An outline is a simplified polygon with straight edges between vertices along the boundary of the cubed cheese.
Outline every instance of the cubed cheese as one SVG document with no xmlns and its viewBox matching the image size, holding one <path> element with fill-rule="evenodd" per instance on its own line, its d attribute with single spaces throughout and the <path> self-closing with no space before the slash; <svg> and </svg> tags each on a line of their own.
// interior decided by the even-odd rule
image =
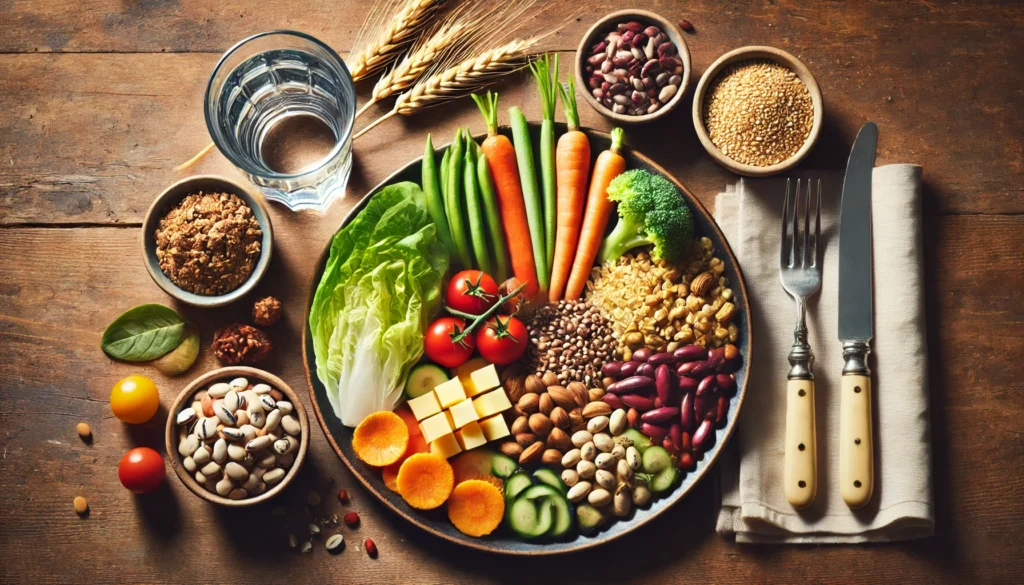
<svg viewBox="0 0 1024 585">
<path fill-rule="evenodd" d="M 438 413 L 422 421 L 420 425 L 424 439 L 430 443 L 446 435 L 450 435 L 453 431 L 449 422 L 447 415 L 444 413 Z"/>
<path fill-rule="evenodd" d="M 457 376 L 435 387 L 435 392 L 442 409 L 446 409 L 459 402 L 467 398 L 461 382 Z"/>
<path fill-rule="evenodd" d="M 434 392 L 432 391 L 416 398 L 408 400 L 408 404 L 410 409 L 417 421 L 421 421 L 442 411 L 441 407 Z"/>
<path fill-rule="evenodd" d="M 489 365 L 487 361 L 481 357 L 476 357 L 471 359 L 462 365 L 455 369 L 456 376 L 460 379 L 467 397 L 472 397 L 480 393 L 475 387 L 471 377 L 473 372 Z"/>
<path fill-rule="evenodd" d="M 459 453 L 462 449 L 454 434 L 448 434 L 430 443 L 430 452 L 445 458 L 449 458 Z"/>
<path fill-rule="evenodd" d="M 479 418 L 485 418 L 502 412 L 512 406 L 503 388 L 499 388 L 481 395 L 473 399 L 473 403 Z"/>
<path fill-rule="evenodd" d="M 492 364 L 471 373 L 471 378 L 475 392 L 469 396 L 477 395 L 500 386 L 500 380 L 495 366 Z"/>
<path fill-rule="evenodd" d="M 478 416 L 471 400 L 467 399 L 452 406 L 449 411 L 452 415 L 452 425 L 454 429 L 459 429 L 474 421 L 478 420 Z"/>
<path fill-rule="evenodd" d="M 454 429 L 458 428 L 455 424 L 454 418 L 450 409 L 443 411 L 446 416 L 449 424 L 452 429 Z"/>
<path fill-rule="evenodd" d="M 463 450 L 467 451 L 486 444 L 487 440 L 479 424 L 474 420 L 458 431 L 456 431 L 456 436 Z"/>
<path fill-rule="evenodd" d="M 502 414 L 498 414 L 481 420 L 480 419 L 479 424 L 487 441 L 493 441 L 510 435 L 510 431 Z"/>
</svg>

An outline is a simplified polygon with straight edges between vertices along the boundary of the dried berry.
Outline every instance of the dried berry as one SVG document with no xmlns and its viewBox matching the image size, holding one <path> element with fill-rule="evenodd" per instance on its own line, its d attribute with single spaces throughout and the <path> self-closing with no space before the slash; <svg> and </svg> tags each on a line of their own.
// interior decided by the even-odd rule
<svg viewBox="0 0 1024 585">
<path fill-rule="evenodd" d="M 270 340 L 265 333 L 254 327 L 244 324 L 236 323 L 223 327 L 215 332 L 212 348 L 214 353 L 221 362 L 230 365 L 244 364 L 249 365 L 256 364 L 265 359 L 272 349 Z"/>
<path fill-rule="evenodd" d="M 372 539 L 366 538 L 364 542 L 364 546 L 368 555 L 372 558 L 376 558 L 378 553 L 377 547 Z"/>
<path fill-rule="evenodd" d="M 268 327 L 274 325 L 281 317 L 283 313 L 283 307 L 281 302 L 275 298 L 271 296 L 259 300 L 254 304 L 253 311 L 253 320 L 256 325 Z"/>
<path fill-rule="evenodd" d="M 349 526 L 355 526 L 359 524 L 360 518 L 357 512 L 350 512 L 344 515 L 344 522 Z"/>
<path fill-rule="evenodd" d="M 338 497 L 339 501 L 343 504 L 347 504 L 349 501 L 349 495 L 346 489 L 341 489 L 338 493 Z"/>
<path fill-rule="evenodd" d="M 690 33 L 694 33 L 694 27 L 689 21 L 684 19 L 680 19 L 678 23 L 679 28 L 686 32 Z"/>
</svg>

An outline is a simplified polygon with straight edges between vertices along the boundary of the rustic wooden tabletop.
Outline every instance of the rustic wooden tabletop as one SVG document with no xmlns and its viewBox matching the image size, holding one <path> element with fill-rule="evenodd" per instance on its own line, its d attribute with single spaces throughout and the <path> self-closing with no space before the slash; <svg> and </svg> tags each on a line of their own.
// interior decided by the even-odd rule
<svg viewBox="0 0 1024 585">
<path fill-rule="evenodd" d="M 277 503 L 300 513 L 307 493 L 319 489 L 327 514 L 342 510 L 331 494 L 347 486 L 363 524 L 344 531 L 350 547 L 340 555 L 295 553 L 286 546 L 287 527 L 268 507 L 237 512 L 213 507 L 193 496 L 172 475 L 158 493 L 136 498 L 119 485 L 115 470 L 124 451 L 139 444 L 162 448 L 162 426 L 167 407 L 188 379 L 219 365 L 206 349 L 191 373 L 177 380 L 109 359 L 99 350 L 100 333 L 116 315 L 147 301 L 175 304 L 151 282 L 140 254 L 140 221 L 153 197 L 178 177 L 171 169 L 208 143 L 201 106 L 206 80 L 222 51 L 250 33 L 283 28 L 306 31 L 346 54 L 370 3 L 343 0 L 180 2 L 176 0 L 0 1 L 0 550 L 0 581 L 7 583 L 555 582 L 634 581 L 677 583 L 825 582 L 1006 583 L 1024 581 L 1024 458 L 1024 359 L 1024 254 L 1020 237 L 1024 227 L 1024 6 L 1011 2 L 822 2 L 787 0 L 755 3 L 713 0 L 638 2 L 671 19 L 687 18 L 697 30 L 687 37 L 697 77 L 720 54 L 742 45 L 770 44 L 798 55 L 816 75 L 827 105 L 823 135 L 803 168 L 842 168 L 859 125 L 873 119 L 881 129 L 877 163 L 911 162 L 925 166 L 925 257 L 937 535 L 921 541 L 867 546 L 737 546 L 714 533 L 717 482 L 711 479 L 654 524 L 604 548 L 573 556 L 523 561 L 458 550 L 418 532 L 365 495 L 314 427 L 309 460 L 297 484 Z M 275 260 L 258 293 L 275 295 L 285 303 L 286 319 L 271 331 L 278 350 L 267 367 L 305 394 L 300 345 L 304 302 L 315 260 L 345 213 L 370 187 L 420 153 L 427 131 L 448 138 L 459 124 L 483 129 L 476 108 L 467 100 L 414 118 L 389 121 L 358 141 L 350 194 L 324 217 L 270 207 L 276 232 Z M 710 208 L 719 189 L 735 178 L 702 152 L 685 105 L 660 125 L 628 131 L 627 140 L 675 174 Z M 114 381 L 141 369 L 160 385 L 163 410 L 151 423 L 132 428 L 113 419 L 106 398 Z M 580 36 L 593 20 L 623 5 L 603 0 L 563 4 L 583 11 L 547 43 L 568 62 Z M 224 310 L 178 309 L 202 328 L 204 348 L 221 324 L 245 318 L 245 302 Z M 533 86 L 516 76 L 502 87 L 505 103 L 522 104 L 529 119 L 540 117 Z M 237 175 L 223 157 L 214 153 L 192 170 Z M 583 125 L 606 129 L 609 123 L 582 104 Z M 92 513 L 80 519 L 70 505 L 77 495 L 88 497 Z M 85 444 L 74 433 L 79 420 L 92 424 L 95 440 Z M 366 535 L 377 541 L 381 556 L 370 560 L 359 546 Z"/>
</svg>

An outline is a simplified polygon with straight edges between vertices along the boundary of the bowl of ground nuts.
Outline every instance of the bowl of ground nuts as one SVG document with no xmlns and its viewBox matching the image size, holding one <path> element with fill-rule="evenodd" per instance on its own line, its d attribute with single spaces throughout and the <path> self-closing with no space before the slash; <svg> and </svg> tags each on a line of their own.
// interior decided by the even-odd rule
<svg viewBox="0 0 1024 585">
<path fill-rule="evenodd" d="M 584 99 L 598 112 L 622 125 L 647 124 L 666 115 L 679 105 L 688 87 L 691 67 L 690 54 L 682 33 L 676 25 L 659 15 L 644 10 L 624 10 L 609 14 L 595 23 L 584 35 L 578 48 L 575 70 L 575 80 Z"/>
<path fill-rule="evenodd" d="M 309 440 L 309 425 L 306 411 L 294 391 L 278 377 L 259 369 L 238 366 L 221 368 L 200 376 L 181 392 L 171 408 L 166 427 L 166 447 L 172 468 L 188 489 L 203 499 L 216 504 L 232 507 L 251 506 L 267 500 L 284 490 L 298 472 L 304 462 Z"/>
<path fill-rule="evenodd" d="M 798 164 L 815 144 L 822 126 L 823 104 L 821 92 L 814 77 L 806 66 L 790 53 L 768 46 L 749 46 L 728 52 L 713 63 L 702 76 L 695 91 L 692 114 L 697 136 L 709 154 L 727 169 L 744 176 L 768 176 L 788 170 Z"/>
</svg>

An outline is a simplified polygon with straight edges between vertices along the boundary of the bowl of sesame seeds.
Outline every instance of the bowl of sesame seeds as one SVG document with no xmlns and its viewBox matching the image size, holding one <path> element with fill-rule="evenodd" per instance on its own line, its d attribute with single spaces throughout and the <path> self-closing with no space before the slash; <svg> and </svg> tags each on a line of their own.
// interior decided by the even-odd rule
<svg viewBox="0 0 1024 585">
<path fill-rule="evenodd" d="M 797 165 L 811 149 L 819 136 L 823 117 L 823 104 L 820 89 L 808 68 L 794 56 L 776 48 L 764 46 L 749 46 L 728 52 L 713 63 L 703 75 L 697 86 L 693 103 L 692 116 L 698 138 L 711 156 L 729 170 L 744 176 L 766 176 L 783 172 Z"/>
</svg>

